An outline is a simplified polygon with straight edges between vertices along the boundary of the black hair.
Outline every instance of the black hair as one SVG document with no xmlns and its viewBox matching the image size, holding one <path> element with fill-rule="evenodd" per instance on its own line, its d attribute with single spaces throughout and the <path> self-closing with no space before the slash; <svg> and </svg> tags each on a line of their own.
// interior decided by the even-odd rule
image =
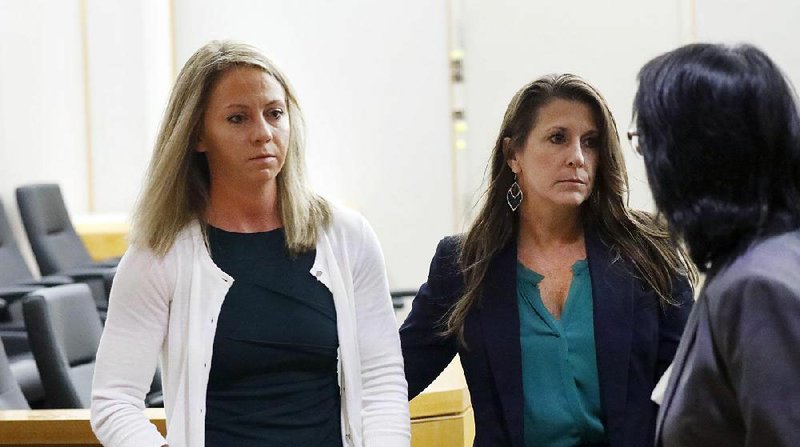
<svg viewBox="0 0 800 447">
<path fill-rule="evenodd" d="M 740 249 L 760 237 L 800 227 L 800 120 L 793 89 L 781 71 L 765 53 L 750 45 L 728 46 L 713 44 L 691 44 L 659 56 L 646 64 L 639 73 L 639 88 L 634 101 L 637 130 L 649 181 L 657 207 L 665 217 L 673 233 L 685 241 L 691 258 L 703 271 L 734 254 Z"/>
</svg>

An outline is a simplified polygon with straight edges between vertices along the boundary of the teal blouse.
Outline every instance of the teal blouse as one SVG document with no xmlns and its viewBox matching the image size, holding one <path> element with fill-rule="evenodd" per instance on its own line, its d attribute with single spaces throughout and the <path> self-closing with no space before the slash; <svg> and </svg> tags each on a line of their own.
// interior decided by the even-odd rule
<svg viewBox="0 0 800 447">
<path fill-rule="evenodd" d="M 560 319 L 555 319 L 543 304 L 538 286 L 543 276 L 517 263 L 517 288 L 522 358 L 522 371 L 524 402 L 524 438 L 526 446 L 564 447 L 585 444 L 606 442 L 605 429 L 601 420 L 601 407 L 594 335 L 592 289 L 587 260 L 579 260 L 572 266 L 573 278 Z"/>
</svg>

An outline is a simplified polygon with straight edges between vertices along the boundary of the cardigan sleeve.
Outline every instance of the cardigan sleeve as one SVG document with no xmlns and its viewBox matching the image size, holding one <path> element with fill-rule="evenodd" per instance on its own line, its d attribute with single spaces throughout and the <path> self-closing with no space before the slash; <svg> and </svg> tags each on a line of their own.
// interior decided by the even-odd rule
<svg viewBox="0 0 800 447">
<path fill-rule="evenodd" d="M 396 322 L 390 296 L 383 256 L 377 237 L 365 219 L 361 218 L 361 242 L 353 268 L 354 299 L 356 306 L 357 333 L 361 364 L 363 437 L 365 447 L 406 447 L 410 445 L 410 420 L 407 396 L 407 385 L 403 372 L 403 362 Z"/>
<path fill-rule="evenodd" d="M 800 373 L 800 288 L 792 277 L 776 278 L 743 275 L 724 289 L 716 301 L 704 303 L 710 307 L 713 342 L 720 353 L 721 366 L 733 388 L 739 404 L 739 412 L 746 434 L 743 445 L 748 447 L 763 446 L 787 446 L 796 445 L 800 431 L 800 388 L 797 381 Z"/>
<path fill-rule="evenodd" d="M 158 357 L 164 341 L 168 323 L 171 286 L 165 266 L 164 258 L 156 256 L 148 250 L 131 247 L 119 263 L 110 295 L 107 318 L 97 354 L 92 392 L 91 413 L 91 426 L 103 446 L 128 447 L 164 446 L 167 442 L 143 414 L 145 395 L 149 390 L 157 365 Z"/>
<path fill-rule="evenodd" d="M 405 372 L 409 387 L 409 399 L 414 398 L 426 388 L 442 371 L 450 363 L 457 351 L 457 342 L 451 337 L 447 338 L 442 336 L 443 323 L 452 301 L 457 298 L 462 288 L 457 273 L 456 251 L 457 241 L 453 236 L 442 240 L 439 244 L 430 266 L 428 280 L 420 288 L 413 302 L 411 311 L 400 329 L 401 342 L 405 366 Z"/>
</svg>

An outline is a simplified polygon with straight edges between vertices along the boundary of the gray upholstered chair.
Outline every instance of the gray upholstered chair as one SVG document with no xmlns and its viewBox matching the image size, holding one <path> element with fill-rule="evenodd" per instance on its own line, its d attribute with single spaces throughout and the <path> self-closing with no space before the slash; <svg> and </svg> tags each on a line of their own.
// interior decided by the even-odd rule
<svg viewBox="0 0 800 447">
<path fill-rule="evenodd" d="M 397 309 L 403 308 L 405 305 L 405 299 L 409 297 L 415 297 L 418 291 L 417 289 L 390 289 L 390 294 L 394 308 Z"/>
<path fill-rule="evenodd" d="M 24 317 L 28 332 L 31 349 L 38 368 L 46 399 L 47 405 L 52 408 L 86 408 L 90 407 L 91 386 L 97 350 L 102 332 L 100 316 L 94 305 L 90 291 L 85 284 L 71 284 L 39 290 L 27 296 L 23 304 Z M 148 406 L 163 406 L 161 391 L 160 373 L 157 374 L 146 400 Z"/>
<path fill-rule="evenodd" d="M 23 305 L 23 310 L 33 355 L 39 370 L 47 404 L 50 408 L 88 408 L 91 401 L 92 379 L 97 351 L 103 329 L 89 289 L 85 284 L 70 284 L 68 285 L 41 289 L 27 296 Z M 163 398 L 161 392 L 161 374 L 157 371 L 145 403 L 152 407 L 163 406 Z"/>
<path fill-rule="evenodd" d="M 97 305 L 101 310 L 107 307 L 107 299 L 118 259 L 100 264 L 92 261 L 85 246 L 73 227 L 61 193 L 60 187 L 55 184 L 35 184 L 20 187 L 16 189 L 17 202 L 23 223 L 36 260 L 42 275 L 64 275 L 78 281 L 87 283 L 91 288 Z"/>
<path fill-rule="evenodd" d="M 16 191 L 17 201 L 22 219 L 38 264 L 43 275 L 55 274 L 62 271 L 92 267 L 115 267 L 118 260 L 101 263 L 93 262 L 86 248 L 74 228 L 62 196 L 60 188 L 57 184 L 34 184 L 19 187 Z"/>
<path fill-rule="evenodd" d="M 23 304 L 23 311 L 31 348 L 38 368 L 48 405 L 53 408 L 88 408 L 90 404 L 91 385 L 94 369 L 95 357 L 102 331 L 101 321 L 88 287 L 84 284 L 72 284 L 45 289 L 41 289 L 27 296 Z"/>
<path fill-rule="evenodd" d="M 41 287 L 47 287 L 72 283 L 72 279 L 64 276 L 50 276 L 35 278 L 23 257 L 12 230 L 2 202 L 0 200 L 0 299 L 7 305 L 0 309 L 0 337 L 5 343 L 5 347 L 9 357 L 29 350 L 21 308 L 21 299 L 29 293 Z"/>
<path fill-rule="evenodd" d="M 11 369 L 10 364 L 5 352 L 2 342 L 0 342 L 0 410 L 26 409 L 30 408 L 26 399 Z"/>
<path fill-rule="evenodd" d="M 33 280 L 34 277 L 27 265 L 21 253 L 17 244 L 2 202 L 0 199 L 0 287 L 18 284 L 28 280 Z"/>
<path fill-rule="evenodd" d="M 30 291 L 34 290 L 33 285 L 23 284 L 34 279 L 17 245 L 1 200 L 0 203 L 0 296 L 8 306 L 0 315 L 0 328 L 5 329 L 10 316 L 8 312 L 11 306 Z M 20 329 L 24 331 L 24 326 L 19 322 Z"/>
<path fill-rule="evenodd" d="M 73 282 L 68 276 L 48 275 L 39 278 L 35 278 L 33 273 L 24 259 L 12 230 L 1 199 L 0 201 L 0 291 L 2 287 L 17 285 L 27 285 L 48 287 L 51 286 L 67 284 Z"/>
</svg>

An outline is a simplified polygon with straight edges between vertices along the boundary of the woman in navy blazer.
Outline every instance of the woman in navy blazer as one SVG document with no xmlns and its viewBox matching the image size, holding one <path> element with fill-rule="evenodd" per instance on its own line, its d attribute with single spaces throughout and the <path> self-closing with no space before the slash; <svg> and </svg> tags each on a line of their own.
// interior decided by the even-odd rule
<svg viewBox="0 0 800 447">
<path fill-rule="evenodd" d="M 615 124 L 604 98 L 586 82 L 574 75 L 549 75 L 525 85 L 510 102 L 493 152 L 487 199 L 467 233 L 442 239 L 435 253 L 427 282 L 422 285 L 400 332 L 410 399 L 420 393 L 458 353 L 471 396 L 476 428 L 474 446 L 591 445 L 621 447 L 652 446 L 657 408 L 649 399 L 655 384 L 672 360 L 693 301 L 689 279 L 696 276 L 680 249 L 672 245 L 664 226 L 650 216 L 627 208 L 627 178 Z M 551 389 L 543 385 L 545 378 L 564 385 Z M 573 404 L 563 405 L 565 395 Z"/>
</svg>

